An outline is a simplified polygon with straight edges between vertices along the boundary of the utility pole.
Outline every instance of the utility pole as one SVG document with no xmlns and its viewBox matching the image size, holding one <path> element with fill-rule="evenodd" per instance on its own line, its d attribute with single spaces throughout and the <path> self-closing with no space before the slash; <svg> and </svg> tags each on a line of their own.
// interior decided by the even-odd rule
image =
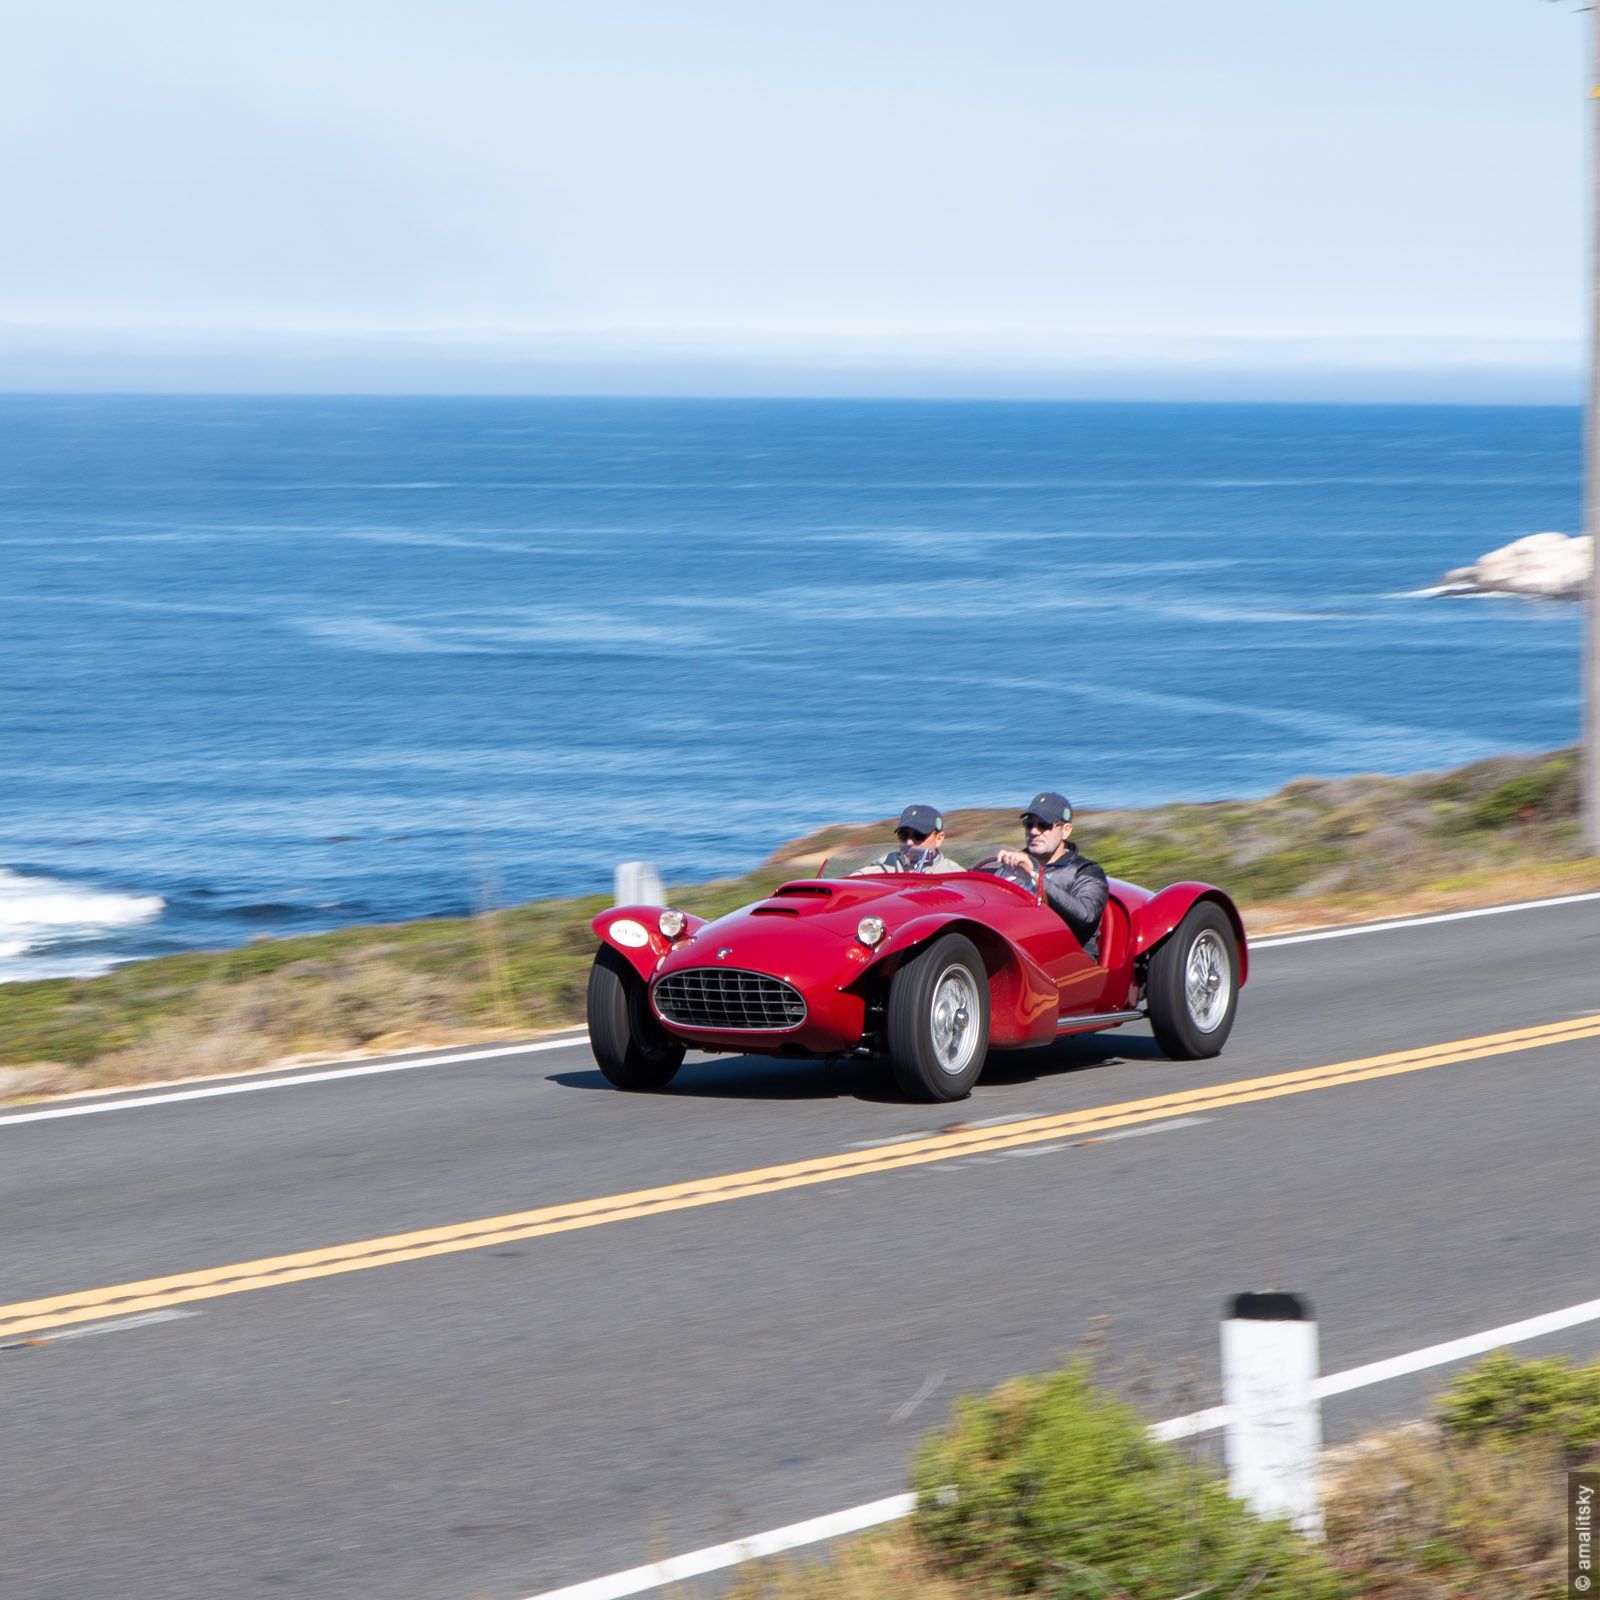
<svg viewBox="0 0 1600 1600">
<path fill-rule="evenodd" d="M 1593 538 L 1594 565 L 1584 603 L 1586 611 L 1580 764 L 1583 836 L 1589 853 L 1600 857 L 1600 10 L 1593 4 L 1589 9 L 1591 70 L 1589 107 L 1590 251 L 1589 273 L 1590 351 L 1588 402 L 1585 416 L 1583 530 Z"/>
</svg>

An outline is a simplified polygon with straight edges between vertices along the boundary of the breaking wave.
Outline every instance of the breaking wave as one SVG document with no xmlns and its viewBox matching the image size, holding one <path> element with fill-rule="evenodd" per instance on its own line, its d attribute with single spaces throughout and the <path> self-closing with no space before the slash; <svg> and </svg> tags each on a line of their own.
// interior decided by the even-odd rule
<svg viewBox="0 0 1600 1600">
<path fill-rule="evenodd" d="M 80 886 L 47 877 L 0 870 L 0 980 L 52 975 L 70 967 L 81 971 L 104 970 L 108 961 L 85 953 L 79 962 L 70 961 L 72 946 L 91 942 L 111 933 L 154 921 L 166 907 L 160 895 L 136 894 Z"/>
</svg>

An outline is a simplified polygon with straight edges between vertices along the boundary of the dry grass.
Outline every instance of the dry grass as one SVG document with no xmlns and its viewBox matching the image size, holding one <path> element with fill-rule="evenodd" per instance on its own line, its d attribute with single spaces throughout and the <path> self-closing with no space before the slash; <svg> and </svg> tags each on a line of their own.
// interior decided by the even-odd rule
<svg viewBox="0 0 1600 1600">
<path fill-rule="evenodd" d="M 989 1600 L 985 1590 L 936 1574 L 918 1549 L 909 1527 L 900 1526 L 841 1544 L 832 1560 L 778 1559 L 756 1564 L 740 1573 L 729 1592 L 727 1600 L 913 1600 Z"/>
<path fill-rule="evenodd" d="M 1564 1593 L 1566 1555 L 1564 1525 L 1565 1464 L 1559 1440 L 1536 1436 L 1512 1442 L 1461 1442 L 1432 1427 L 1414 1427 L 1376 1436 L 1342 1468 L 1329 1487 L 1327 1501 L 1328 1543 L 1337 1568 L 1356 1582 L 1356 1593 L 1368 1600 L 1541 1600 Z"/>
<path fill-rule="evenodd" d="M 368 1045 L 383 1037 L 413 1040 L 432 1030 L 449 1038 L 461 1020 L 453 987 L 441 976 L 406 970 L 381 957 L 366 957 L 347 964 L 304 963 L 244 984 L 202 984 L 183 1011 L 157 1019 L 135 1043 L 96 1058 L 99 1075 L 116 1082 L 149 1082 L 251 1069 L 300 1050 L 348 1049 Z"/>
</svg>

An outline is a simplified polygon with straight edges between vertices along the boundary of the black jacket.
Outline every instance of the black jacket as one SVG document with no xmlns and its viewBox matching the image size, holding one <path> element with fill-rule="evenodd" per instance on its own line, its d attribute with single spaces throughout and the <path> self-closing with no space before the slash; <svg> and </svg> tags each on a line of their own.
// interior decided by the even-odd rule
<svg viewBox="0 0 1600 1600">
<path fill-rule="evenodd" d="M 1047 902 L 1060 915 L 1091 958 L 1098 957 L 1098 934 L 1108 895 L 1107 875 L 1098 864 L 1082 856 L 1074 843 L 1068 842 L 1062 855 L 1044 868 L 1044 891 Z"/>
</svg>

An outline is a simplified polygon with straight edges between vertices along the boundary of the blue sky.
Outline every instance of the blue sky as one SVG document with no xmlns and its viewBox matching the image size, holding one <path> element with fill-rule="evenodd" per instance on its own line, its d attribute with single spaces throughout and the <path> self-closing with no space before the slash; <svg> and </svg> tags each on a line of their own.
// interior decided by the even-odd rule
<svg viewBox="0 0 1600 1600">
<path fill-rule="evenodd" d="M 613 0 L 277 0 L 271 5 L 53 3 L 12 13 L 0 87 L 0 387 L 1576 399 L 1582 331 L 1585 15 L 1549 0 L 1098 0 L 766 4 Z"/>
</svg>

